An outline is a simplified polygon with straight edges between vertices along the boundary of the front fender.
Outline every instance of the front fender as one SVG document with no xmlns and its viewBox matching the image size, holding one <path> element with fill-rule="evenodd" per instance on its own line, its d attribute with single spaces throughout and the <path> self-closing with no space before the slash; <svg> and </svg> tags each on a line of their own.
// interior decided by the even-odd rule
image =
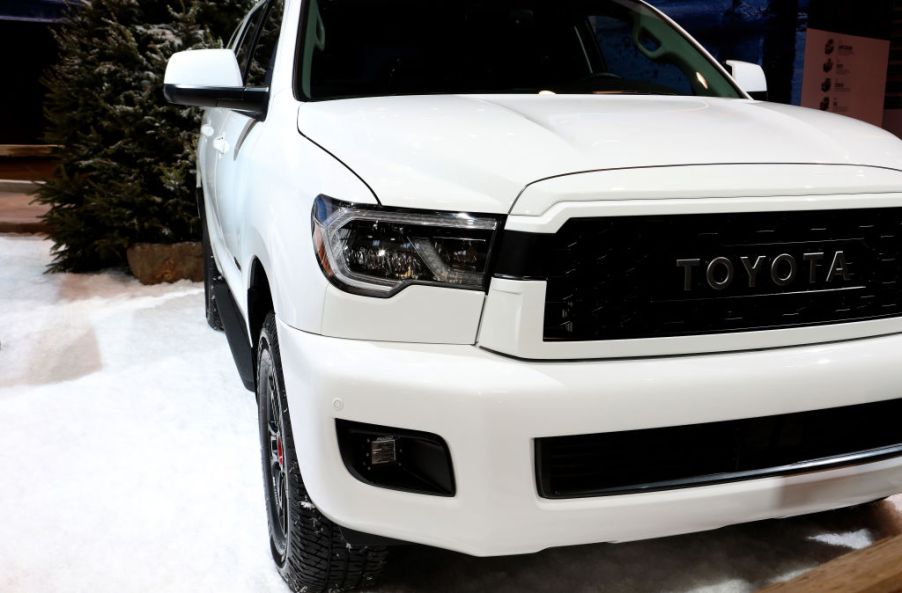
<svg viewBox="0 0 902 593">
<path fill-rule="evenodd" d="M 321 194 L 328 194 L 351 202 L 377 204 L 376 198 L 365 184 L 334 157 L 304 137 L 295 129 L 281 123 L 296 120 L 297 104 L 288 92 L 273 98 L 270 115 L 257 134 L 248 139 L 242 153 L 247 160 L 242 169 L 252 177 L 247 179 L 248 197 L 244 203 L 244 222 L 240 239 L 240 256 L 244 293 L 241 304 L 247 320 L 247 291 L 251 286 L 254 259 L 259 261 L 268 277 L 275 313 L 282 322 L 294 328 L 313 333 L 321 333 L 324 292 L 329 284 L 321 270 L 314 251 L 312 236 L 311 214 L 314 200 Z"/>
</svg>

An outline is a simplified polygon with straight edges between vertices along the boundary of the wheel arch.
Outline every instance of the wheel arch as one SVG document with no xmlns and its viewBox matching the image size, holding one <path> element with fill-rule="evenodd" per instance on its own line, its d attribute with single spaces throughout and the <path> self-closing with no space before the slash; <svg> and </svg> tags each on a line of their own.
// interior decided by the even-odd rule
<svg viewBox="0 0 902 593">
<path fill-rule="evenodd" d="M 247 293 L 247 310 L 249 333 L 252 348 L 256 358 L 256 349 L 266 316 L 271 312 L 275 312 L 275 305 L 269 277 L 263 263 L 258 257 L 254 257 L 251 263 L 249 275 L 249 283 Z"/>
</svg>

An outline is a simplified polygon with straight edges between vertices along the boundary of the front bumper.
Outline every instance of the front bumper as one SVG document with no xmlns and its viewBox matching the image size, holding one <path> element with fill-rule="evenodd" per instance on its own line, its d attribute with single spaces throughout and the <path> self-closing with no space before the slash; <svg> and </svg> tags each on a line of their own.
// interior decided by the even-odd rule
<svg viewBox="0 0 902 593">
<path fill-rule="evenodd" d="M 472 346 L 401 344 L 333 339 L 305 333 L 279 323 L 278 331 L 293 431 L 306 486 L 320 510 L 334 522 L 357 531 L 484 556 L 535 552 L 550 547 L 609 541 L 626 541 L 711 529 L 735 523 L 814 512 L 861 503 L 902 491 L 902 458 L 818 472 L 659 492 L 564 500 L 544 500 L 537 495 L 532 441 L 539 437 L 632 430 L 784 414 L 902 398 L 902 335 L 793 348 L 699 356 L 578 362 L 530 362 L 503 357 Z M 452 499 L 380 489 L 357 481 L 345 468 L 338 447 L 335 418 L 440 434 L 450 446 L 458 492 Z"/>
</svg>

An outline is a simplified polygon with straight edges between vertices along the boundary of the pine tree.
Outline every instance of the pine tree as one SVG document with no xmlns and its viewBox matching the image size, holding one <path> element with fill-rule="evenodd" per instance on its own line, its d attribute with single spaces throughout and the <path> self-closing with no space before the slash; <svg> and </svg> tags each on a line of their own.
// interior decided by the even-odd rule
<svg viewBox="0 0 902 593">
<path fill-rule="evenodd" d="M 71 7 L 66 19 L 55 35 L 59 49 L 59 62 L 46 73 L 44 81 L 49 90 L 45 109 L 48 122 L 47 141 L 59 145 L 57 176 L 42 188 L 37 199 L 51 207 L 45 218 L 55 248 L 51 271 L 85 271 L 124 265 L 127 246 L 140 242 L 167 243 L 198 239 L 199 231 L 194 191 L 194 151 L 200 111 L 167 104 L 161 91 L 167 60 L 174 52 L 192 48 L 221 46 L 248 7 L 250 0 L 93 0 Z M 205 20 L 215 13 L 216 21 Z"/>
</svg>

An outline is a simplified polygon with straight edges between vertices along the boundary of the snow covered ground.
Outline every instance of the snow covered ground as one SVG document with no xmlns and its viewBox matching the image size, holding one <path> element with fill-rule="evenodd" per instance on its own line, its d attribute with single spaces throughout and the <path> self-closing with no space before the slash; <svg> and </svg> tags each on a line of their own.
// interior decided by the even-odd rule
<svg viewBox="0 0 902 593">
<path fill-rule="evenodd" d="M 203 287 L 189 283 L 144 288 L 123 274 L 45 275 L 50 243 L 31 237 L 0 236 L 0 593 L 245 592 L 287 592 L 271 564 L 266 536 L 253 395 L 242 389 L 223 336 L 208 329 L 202 317 Z M 557 550 L 526 557 L 479 559 L 418 547 L 397 549 L 382 591 L 387 592 L 747 593 L 773 580 L 797 573 L 886 535 L 872 508 L 735 527 L 708 533 L 630 544 L 589 546 Z"/>
</svg>

